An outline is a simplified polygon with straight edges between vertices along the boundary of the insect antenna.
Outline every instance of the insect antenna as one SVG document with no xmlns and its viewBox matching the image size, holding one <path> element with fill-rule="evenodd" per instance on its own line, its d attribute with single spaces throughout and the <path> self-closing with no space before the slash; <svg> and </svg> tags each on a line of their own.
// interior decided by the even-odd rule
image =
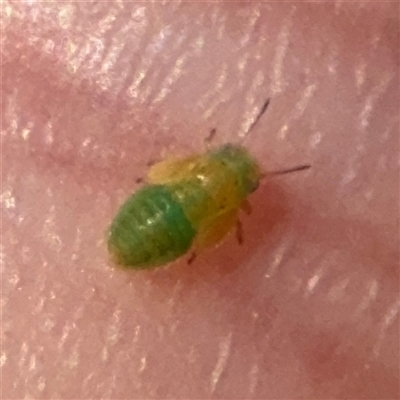
<svg viewBox="0 0 400 400">
<path fill-rule="evenodd" d="M 278 170 L 265 173 L 262 175 L 261 179 L 263 179 L 267 177 L 273 176 L 286 174 L 294 172 L 306 170 L 312 167 L 308 164 L 304 164 L 306 165 L 302 165 L 294 167 L 287 169 Z"/>
<path fill-rule="evenodd" d="M 271 98 L 268 98 L 263 105 L 258 114 L 253 122 L 250 126 L 246 133 L 246 135 L 254 128 L 261 118 L 266 111 L 270 103 Z"/>
<path fill-rule="evenodd" d="M 259 112 L 254 120 L 251 124 L 247 131 L 242 135 L 242 139 L 241 142 L 242 144 L 247 137 L 252 130 L 257 124 L 265 112 L 266 112 L 271 100 L 269 97 L 264 103 Z"/>
</svg>

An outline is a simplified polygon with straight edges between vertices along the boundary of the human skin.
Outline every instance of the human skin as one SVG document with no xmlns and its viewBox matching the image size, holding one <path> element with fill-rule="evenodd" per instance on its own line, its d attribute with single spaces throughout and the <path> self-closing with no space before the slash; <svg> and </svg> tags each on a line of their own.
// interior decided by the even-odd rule
<svg viewBox="0 0 400 400">
<path fill-rule="evenodd" d="M 2 3 L 4 31 L 2 47 L 2 351 L 2 398 L 69 399 L 73 398 L 186 399 L 225 398 L 262 399 L 390 399 L 399 397 L 399 151 L 398 147 L 399 115 L 399 5 L 394 3 L 325 4 L 222 2 L 126 3 L 9 3 Z M 241 216 L 245 242 L 240 246 L 232 233 L 220 247 L 202 252 L 190 266 L 184 259 L 158 270 L 135 272 L 114 267 L 106 251 L 106 230 L 122 202 L 141 185 L 136 181 L 146 175 L 147 164 L 169 154 L 186 155 L 204 151 L 204 138 L 215 128 L 213 146 L 240 141 L 266 98 L 271 98 L 270 108 L 243 142 L 266 171 L 311 163 L 311 170 L 265 180 L 251 199 L 253 214 Z"/>
</svg>

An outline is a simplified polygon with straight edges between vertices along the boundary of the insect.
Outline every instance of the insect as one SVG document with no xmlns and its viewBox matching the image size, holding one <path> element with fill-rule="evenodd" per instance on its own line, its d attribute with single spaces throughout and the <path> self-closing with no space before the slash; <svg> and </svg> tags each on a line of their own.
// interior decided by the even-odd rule
<svg viewBox="0 0 400 400">
<path fill-rule="evenodd" d="M 197 251 L 216 245 L 231 231 L 236 227 L 238 240 L 241 241 L 241 226 L 239 218 L 239 210 L 249 208 L 247 197 L 257 189 L 263 177 L 308 169 L 310 165 L 304 165 L 289 169 L 263 174 L 257 162 L 243 146 L 234 144 L 226 144 L 221 147 L 182 159 L 166 159 L 152 166 L 149 171 L 147 179 L 148 183 L 131 196 L 121 207 L 109 229 L 108 236 L 108 248 L 116 264 L 134 269 L 148 269 L 164 265 L 177 259 L 193 250 L 189 262 L 193 260 Z M 269 99 L 263 107 L 249 130 L 253 127 L 268 107 Z M 216 132 L 211 131 L 210 139 Z"/>
</svg>

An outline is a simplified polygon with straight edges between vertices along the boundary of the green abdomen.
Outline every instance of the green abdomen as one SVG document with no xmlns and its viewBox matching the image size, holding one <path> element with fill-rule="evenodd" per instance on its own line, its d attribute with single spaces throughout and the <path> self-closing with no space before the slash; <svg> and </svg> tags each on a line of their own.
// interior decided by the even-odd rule
<svg viewBox="0 0 400 400">
<path fill-rule="evenodd" d="M 168 186 L 160 185 L 151 185 L 143 188 L 129 198 L 121 208 L 110 227 L 108 243 L 109 250 L 115 257 L 117 264 L 142 269 L 158 266 L 173 261 L 187 252 L 190 248 L 197 232 L 185 215 L 179 201 Z"/>
</svg>

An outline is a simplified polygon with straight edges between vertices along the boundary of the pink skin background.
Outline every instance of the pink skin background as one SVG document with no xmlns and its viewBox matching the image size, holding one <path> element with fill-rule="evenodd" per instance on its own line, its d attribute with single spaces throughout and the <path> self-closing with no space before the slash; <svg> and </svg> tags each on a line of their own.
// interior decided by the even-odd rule
<svg viewBox="0 0 400 400">
<path fill-rule="evenodd" d="M 146 2 L 58 2 L 2 1 L 2 221 L 2 343 L 1 356 L 2 399 L 71 399 L 207 399 L 398 399 L 399 394 L 399 4 L 377 3 Z M 271 98 L 270 108 L 243 143 L 267 171 L 311 162 L 313 169 L 265 181 L 251 199 L 252 215 L 242 215 L 245 242 L 239 246 L 233 233 L 219 248 L 206 250 L 189 267 L 185 259 L 155 271 L 137 272 L 118 269 L 109 261 L 106 245 L 106 230 L 122 202 L 140 186 L 135 180 L 146 175 L 147 163 L 169 154 L 186 155 L 204 151 L 204 139 L 213 127 L 217 129 L 213 147 L 229 142 L 238 143 L 267 97 Z"/>
</svg>

